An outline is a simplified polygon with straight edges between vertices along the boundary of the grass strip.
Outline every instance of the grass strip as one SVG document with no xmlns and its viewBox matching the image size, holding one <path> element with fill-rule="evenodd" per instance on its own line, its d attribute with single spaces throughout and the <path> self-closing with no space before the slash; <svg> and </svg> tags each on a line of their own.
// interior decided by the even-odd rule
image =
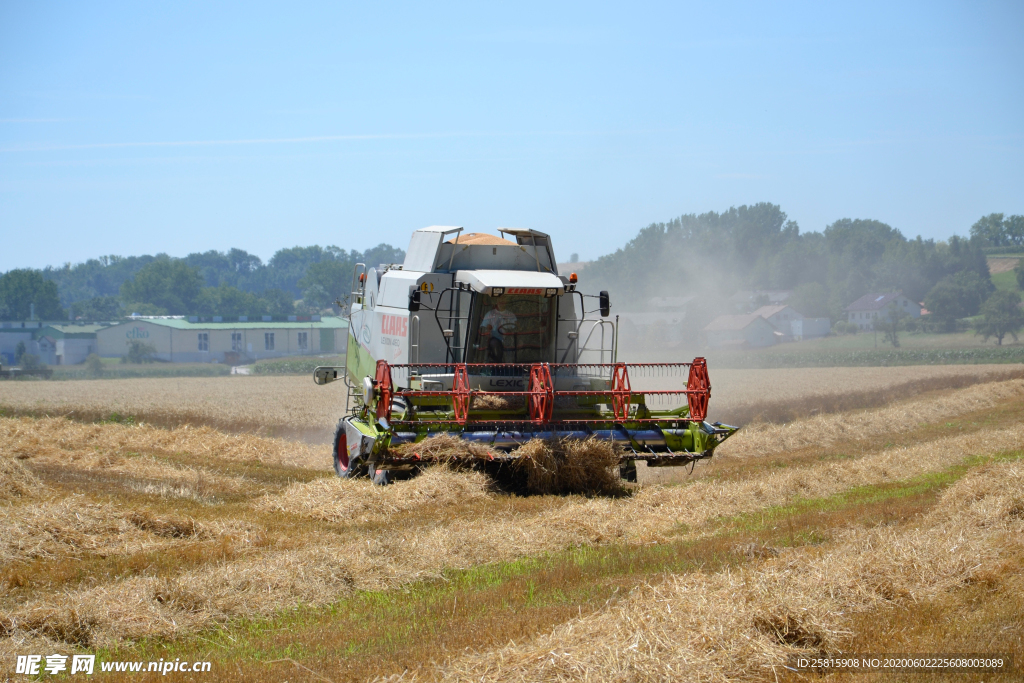
<svg viewBox="0 0 1024 683">
<path fill-rule="evenodd" d="M 972 456 L 944 470 L 929 472 L 901 481 L 855 487 L 826 497 L 808 498 L 797 498 L 786 505 L 769 507 L 753 512 L 713 520 L 711 528 L 706 535 L 740 532 L 757 532 L 768 528 L 779 520 L 813 512 L 834 512 L 857 506 L 917 496 L 947 487 L 961 478 L 971 469 L 986 463 L 1013 460 L 1021 456 L 1019 450 L 991 455 Z M 684 523 L 674 528 L 678 535 L 687 534 L 691 531 Z"/>
</svg>

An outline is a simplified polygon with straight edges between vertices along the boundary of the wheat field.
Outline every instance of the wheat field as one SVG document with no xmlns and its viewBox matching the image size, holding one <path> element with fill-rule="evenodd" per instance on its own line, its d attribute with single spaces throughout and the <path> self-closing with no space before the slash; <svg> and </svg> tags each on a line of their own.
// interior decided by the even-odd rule
<svg viewBox="0 0 1024 683">
<path fill-rule="evenodd" d="M 0 410 L 20 414 L 66 416 L 83 420 L 103 419 L 114 413 L 161 426 L 206 425 L 223 430 L 282 436 L 320 443 L 328 442 L 338 419 L 345 414 L 345 389 L 341 381 L 318 387 L 306 376 L 233 376 L 217 378 L 192 378 L 15 382 L 0 382 Z M 812 368 L 777 370 L 711 370 L 712 392 L 710 419 L 742 425 L 752 420 L 785 421 L 810 414 L 868 407 L 932 390 L 963 387 L 975 383 L 1024 377 L 1024 365 L 950 365 L 946 366 L 907 366 L 891 368 Z M 636 389 L 677 388 L 679 380 L 637 377 L 632 382 Z"/>
<path fill-rule="evenodd" d="M 0 417 L 0 667 L 24 651 L 152 653 L 159 657 L 209 655 L 223 680 L 567 680 L 776 680 L 791 653 L 840 650 L 871 635 L 866 625 L 888 619 L 901 634 L 923 621 L 913 609 L 945 610 L 959 620 L 958 595 L 970 596 L 978 632 L 1000 634 L 998 644 L 1023 655 L 1021 613 L 1024 513 L 1024 379 L 998 379 L 1008 368 L 971 368 L 962 373 L 888 372 L 889 384 L 868 373 L 863 385 L 881 405 L 747 426 L 678 486 L 644 485 L 623 495 L 514 495 L 498 491 L 482 473 L 436 468 L 387 488 L 334 477 L 322 447 L 301 441 L 234 431 L 247 420 L 290 414 L 272 398 L 324 391 L 307 383 L 227 378 L 177 426 L 86 422 L 83 415 Z M 792 396 L 812 397 L 843 377 L 789 370 Z M 97 383 L 117 405 L 90 403 L 96 414 L 129 406 L 132 389 L 113 381 Z M 212 396 L 233 397 L 223 412 L 236 421 L 220 430 L 211 425 Z M 891 387 L 917 382 L 930 392 L 889 401 Z M 766 384 L 734 384 L 733 396 L 763 394 Z M 171 393 L 134 406 L 155 415 Z M 179 397 L 212 380 L 179 381 Z M 310 425 L 318 408 L 307 402 L 303 419 Z M 19 395 L 41 414 L 40 396 Z M 267 396 L 235 401 L 251 389 Z M 68 409 L 82 394 L 59 397 Z"/>
</svg>

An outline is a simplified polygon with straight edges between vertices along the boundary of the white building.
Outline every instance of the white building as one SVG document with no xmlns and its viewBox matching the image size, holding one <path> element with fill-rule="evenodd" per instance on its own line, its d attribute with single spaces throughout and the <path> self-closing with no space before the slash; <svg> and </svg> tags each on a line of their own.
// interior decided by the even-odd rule
<svg viewBox="0 0 1024 683">
<path fill-rule="evenodd" d="M 96 333 L 108 325 L 90 324 L 55 324 L 44 326 L 37 335 L 37 341 L 40 359 L 43 363 L 50 365 L 74 365 L 84 362 L 89 355 L 98 352 Z"/>
<path fill-rule="evenodd" d="M 872 330 L 879 319 L 888 320 L 892 311 L 897 309 L 903 317 L 919 318 L 921 314 L 921 305 L 912 301 L 900 292 L 892 293 L 871 293 L 863 296 L 846 307 L 848 322 L 857 325 L 860 330 Z"/>
<path fill-rule="evenodd" d="M 219 315 L 211 319 L 172 317 L 137 318 L 101 329 L 97 333 L 99 355 L 106 357 L 120 357 L 125 355 L 132 341 L 140 341 L 154 347 L 156 359 L 172 362 L 220 362 L 235 364 L 276 357 L 333 353 L 345 353 L 347 339 L 347 323 L 343 318 L 312 316 L 289 316 L 289 320 L 249 320 L 245 317 L 226 320 Z"/>
<path fill-rule="evenodd" d="M 792 337 L 794 341 L 824 337 L 829 335 L 831 331 L 831 320 L 828 318 L 805 318 L 791 322 Z"/>
<path fill-rule="evenodd" d="M 759 315 L 751 313 L 743 315 L 724 315 L 716 318 L 703 328 L 702 332 L 708 346 L 713 348 L 728 347 L 764 347 L 774 345 L 781 334 L 764 318 Z"/>
<path fill-rule="evenodd" d="M 753 311 L 753 315 L 758 315 L 766 320 L 778 331 L 788 337 L 792 335 L 792 322 L 802 320 L 804 316 L 788 305 L 771 305 L 769 306 L 763 306 Z"/>
</svg>

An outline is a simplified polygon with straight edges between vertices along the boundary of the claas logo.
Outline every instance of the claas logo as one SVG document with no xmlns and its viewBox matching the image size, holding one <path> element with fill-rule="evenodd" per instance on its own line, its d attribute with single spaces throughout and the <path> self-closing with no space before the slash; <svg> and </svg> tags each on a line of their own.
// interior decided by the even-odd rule
<svg viewBox="0 0 1024 683">
<path fill-rule="evenodd" d="M 382 333 L 386 335 L 406 337 L 408 330 L 408 319 L 404 317 L 385 314 L 382 317 Z"/>
</svg>

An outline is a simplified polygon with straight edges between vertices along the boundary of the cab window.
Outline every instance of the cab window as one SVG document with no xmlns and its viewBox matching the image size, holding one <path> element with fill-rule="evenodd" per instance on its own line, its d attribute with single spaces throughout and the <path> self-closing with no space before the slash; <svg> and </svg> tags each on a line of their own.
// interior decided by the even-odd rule
<svg viewBox="0 0 1024 683">
<path fill-rule="evenodd" d="M 480 293 L 471 319 L 468 363 L 526 363 L 547 362 L 551 361 L 554 327 L 555 299 L 528 295 L 506 295 L 495 297 Z"/>
</svg>

